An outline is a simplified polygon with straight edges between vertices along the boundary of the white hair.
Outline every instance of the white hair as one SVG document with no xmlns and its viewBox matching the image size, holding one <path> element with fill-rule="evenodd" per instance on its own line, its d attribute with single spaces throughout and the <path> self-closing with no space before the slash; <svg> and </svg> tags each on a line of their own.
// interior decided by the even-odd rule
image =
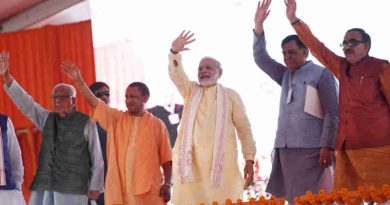
<svg viewBox="0 0 390 205">
<path fill-rule="evenodd" d="M 220 61 L 219 61 L 212 57 L 208 56 L 203 56 L 205 57 L 202 57 L 200 61 L 202 61 L 206 59 L 208 59 L 214 61 L 216 64 L 217 68 L 222 69 L 222 65 L 221 65 Z"/>
<path fill-rule="evenodd" d="M 69 84 L 63 83 L 59 83 L 57 84 L 56 84 L 52 91 L 52 93 L 53 93 L 55 89 L 61 87 L 65 87 L 69 88 L 70 92 L 70 96 L 74 98 L 76 98 L 76 91 L 75 87 Z"/>
</svg>

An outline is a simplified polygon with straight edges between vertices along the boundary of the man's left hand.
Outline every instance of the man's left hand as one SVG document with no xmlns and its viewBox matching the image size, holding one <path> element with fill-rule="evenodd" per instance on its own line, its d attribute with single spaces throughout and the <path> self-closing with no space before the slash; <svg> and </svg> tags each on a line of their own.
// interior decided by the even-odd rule
<svg viewBox="0 0 390 205">
<path fill-rule="evenodd" d="M 169 201 L 171 196 L 170 191 L 170 187 L 171 189 L 170 185 L 166 184 L 163 184 L 160 189 L 160 194 L 159 196 L 164 200 L 162 201 L 167 202 Z"/>
<path fill-rule="evenodd" d="M 94 200 L 98 199 L 99 195 L 100 195 L 100 191 L 93 190 L 89 190 L 87 196 L 90 200 Z"/>
<path fill-rule="evenodd" d="M 254 175 L 254 167 L 253 169 L 254 161 L 252 160 L 247 160 L 245 166 L 244 171 L 245 187 L 244 187 L 245 189 L 249 187 L 251 184 L 252 186 Z"/>
<path fill-rule="evenodd" d="M 322 147 L 320 151 L 320 154 L 319 165 L 323 168 L 329 167 L 332 163 L 332 149 L 327 147 Z"/>
</svg>

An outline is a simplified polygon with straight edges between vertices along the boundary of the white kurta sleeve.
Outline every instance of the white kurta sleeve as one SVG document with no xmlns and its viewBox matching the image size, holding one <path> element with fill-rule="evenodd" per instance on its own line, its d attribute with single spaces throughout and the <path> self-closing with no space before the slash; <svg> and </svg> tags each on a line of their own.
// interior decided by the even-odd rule
<svg viewBox="0 0 390 205">
<path fill-rule="evenodd" d="M 87 138 L 88 136 L 89 147 L 89 151 L 91 158 L 91 175 L 90 179 L 89 190 L 100 191 L 102 191 L 104 186 L 104 163 L 102 155 L 101 147 L 97 129 L 96 123 L 90 119 L 89 119 L 84 129 L 84 134 Z"/>
<path fill-rule="evenodd" d="M 16 184 L 18 190 L 21 190 L 21 186 L 23 182 L 23 178 L 24 170 L 20 147 L 18 142 L 12 122 L 10 118 L 8 118 L 7 123 L 7 132 L 8 142 L 7 144 L 11 163 L 12 175 Z"/>
<path fill-rule="evenodd" d="M 42 130 L 46 120 L 49 115 L 50 111 L 47 110 L 43 108 L 39 104 L 35 102 L 31 96 L 17 83 L 15 79 L 14 79 L 9 87 L 5 84 L 3 85 L 4 89 L 14 103 L 18 108 L 18 109 L 22 111 L 24 115 L 30 119 L 35 125 L 35 126 L 41 130 Z"/>
</svg>

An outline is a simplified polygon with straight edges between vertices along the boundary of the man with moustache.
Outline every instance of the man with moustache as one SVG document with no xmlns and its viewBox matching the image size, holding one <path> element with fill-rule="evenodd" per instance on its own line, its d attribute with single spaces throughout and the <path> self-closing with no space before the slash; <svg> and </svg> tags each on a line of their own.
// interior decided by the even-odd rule
<svg viewBox="0 0 390 205">
<path fill-rule="evenodd" d="M 371 45 L 371 38 L 362 28 L 352 28 L 347 31 L 341 44 L 345 57 L 338 56 L 330 50 L 312 34 L 310 28 L 303 21 L 296 17 L 296 0 L 285 0 L 286 6 L 286 14 L 288 19 L 300 38 L 311 51 L 313 55 L 335 75 L 340 80 L 340 92 L 339 129 L 336 142 L 336 149 L 335 188 L 338 189 L 345 187 L 351 190 L 356 190 L 358 186 L 363 186 L 367 188 L 372 185 L 379 189 L 383 184 L 390 184 L 390 111 L 389 107 L 390 99 L 390 66 L 388 61 L 369 56 L 369 52 Z"/>
</svg>

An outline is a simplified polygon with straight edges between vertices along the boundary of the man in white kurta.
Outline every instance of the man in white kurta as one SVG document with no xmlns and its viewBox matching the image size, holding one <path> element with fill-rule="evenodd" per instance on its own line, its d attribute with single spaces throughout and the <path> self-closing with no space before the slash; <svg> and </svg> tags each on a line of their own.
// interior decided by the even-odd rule
<svg viewBox="0 0 390 205">
<path fill-rule="evenodd" d="M 222 73 L 219 61 L 208 57 L 202 59 L 199 66 L 198 75 L 199 83 L 189 80 L 182 67 L 180 51 L 188 50 L 185 46 L 192 42 L 192 34 L 183 32 L 173 43 L 169 57 L 169 71 L 170 77 L 184 99 L 184 106 L 183 119 L 176 144 L 173 153 L 173 171 L 174 185 L 172 203 L 178 205 L 186 205 L 191 204 L 196 205 L 200 203 L 210 204 L 214 201 L 222 203 L 229 198 L 234 200 L 241 198 L 244 187 L 249 185 L 253 179 L 253 161 L 256 150 L 249 121 L 247 117 L 243 103 L 238 93 L 231 89 L 222 86 L 216 83 Z M 236 132 L 241 143 L 241 148 L 246 164 L 244 169 L 245 185 L 238 166 L 238 152 Z"/>
<path fill-rule="evenodd" d="M 0 143 L 1 141 L 0 150 L 0 160 L 4 160 L 0 164 L 0 201 L 9 205 L 25 205 L 26 203 L 24 197 L 22 193 L 22 187 L 24 171 L 23 163 L 21 154 L 21 150 L 17 139 L 13 124 L 11 120 L 8 116 L 0 114 Z M 5 172 L 7 171 L 5 160 L 8 156 L 10 164 L 10 172 L 12 172 L 7 175 Z M 4 184 L 1 181 L 12 181 L 13 187 L 9 187 L 8 183 Z M 7 179 L 4 177 L 9 177 L 10 175 L 12 179 Z M 7 146 L 7 150 L 4 149 L 4 146 Z M 6 150 L 9 153 L 5 153 Z"/>
</svg>

